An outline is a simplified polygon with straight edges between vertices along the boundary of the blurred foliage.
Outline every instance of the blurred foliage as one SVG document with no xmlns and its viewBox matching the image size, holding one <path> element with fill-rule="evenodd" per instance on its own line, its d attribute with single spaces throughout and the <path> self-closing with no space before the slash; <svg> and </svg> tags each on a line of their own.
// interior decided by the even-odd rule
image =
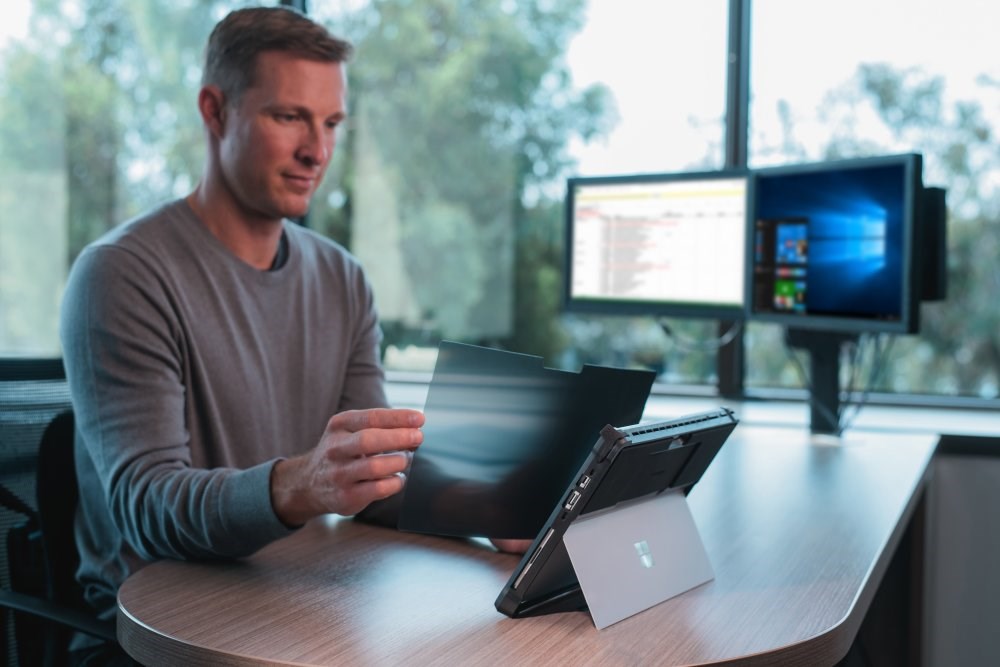
<svg viewBox="0 0 1000 667">
<path fill-rule="evenodd" d="M 561 251 L 559 203 L 538 193 L 573 165 L 566 148 L 572 138 L 589 139 L 607 129 L 614 118 L 609 91 L 599 86 L 574 91 L 563 58 L 569 39 L 582 25 L 583 0 L 540 0 L 500 3 L 490 0 L 375 0 L 356 10 L 325 19 L 327 23 L 356 43 L 356 55 L 349 69 L 350 128 L 326 186 L 336 205 L 315 210 L 310 224 L 350 244 L 367 266 L 395 261 L 386 252 L 390 236 L 398 232 L 402 266 L 386 268 L 386 278 L 375 277 L 376 293 L 386 295 L 407 283 L 410 308 L 395 306 L 382 312 L 387 331 L 420 333 L 500 346 L 550 357 L 559 353 L 566 341 L 557 324 Z"/>
<path fill-rule="evenodd" d="M 9 169 L 53 175 L 67 174 L 69 237 L 67 264 L 88 243 L 104 231 L 156 203 L 183 193 L 192 186 L 201 165 L 201 132 L 194 96 L 200 76 L 202 46 L 213 23 L 231 3 L 188 0 L 155 3 L 148 0 L 88 0 L 77 3 L 34 2 L 29 38 L 10 45 L 4 55 L 0 115 L 0 155 Z"/>
<path fill-rule="evenodd" d="M 819 154 L 796 139 L 795 122 L 788 102 L 782 100 L 778 115 L 786 121 L 777 146 L 761 145 L 760 152 L 785 155 L 788 162 L 846 158 L 901 152 L 918 152 L 924 155 L 924 185 L 946 187 L 948 204 L 947 239 L 948 292 L 946 301 L 923 303 L 920 336 L 901 336 L 892 347 L 891 356 L 874 389 L 894 392 L 969 395 L 991 398 L 1000 396 L 1000 309 L 994 296 L 1000 284 L 1000 145 L 995 129 L 995 110 L 983 105 L 1000 100 L 997 82 L 980 78 L 980 94 L 973 100 L 948 100 L 945 78 L 915 68 L 903 69 L 880 63 L 860 64 L 853 79 L 830 91 L 816 115 L 830 133 Z M 800 385 L 798 376 L 780 347 L 780 333 L 754 324 L 748 339 L 751 383 L 761 385 Z"/>
<path fill-rule="evenodd" d="M 399 297 L 398 317 L 385 319 L 387 342 L 433 345 L 444 336 L 541 355 L 553 364 L 605 363 L 656 367 L 667 382 L 714 381 L 714 352 L 693 351 L 683 340 L 709 341 L 717 335 L 715 322 L 671 322 L 672 340 L 649 318 L 589 318 L 561 315 L 562 182 L 573 169 L 570 144 L 604 136 L 617 120 L 613 95 L 605 85 L 575 89 L 564 59 L 567 46 L 584 21 L 585 0 L 373 0 L 368 3 L 311 2 L 315 15 L 358 47 L 349 71 L 351 118 L 308 222 L 358 252 L 374 274 L 389 266 Z M 0 231 L 0 347 L 27 349 L 55 330 L 53 310 L 63 276 L 51 281 L 53 255 L 63 271 L 82 246 L 104 231 L 156 203 L 189 193 L 200 171 L 203 141 L 195 104 L 204 41 L 213 24 L 231 8 L 251 3 L 208 0 L 34 0 L 29 37 L 7 43 L 0 57 L 0 201 L 4 205 Z M 807 145 L 797 135 L 799 116 L 793 98 L 779 102 L 780 136 L 761 138 L 753 152 L 791 162 L 916 150 L 925 156 L 925 183 L 948 187 L 949 298 L 943 303 L 925 304 L 921 336 L 899 338 L 878 388 L 895 391 L 997 396 L 1000 373 L 1000 312 L 993 295 L 1000 283 L 1000 149 L 996 135 L 997 81 L 983 77 L 974 99 L 952 100 L 943 77 L 882 64 L 862 64 L 853 79 L 833 89 L 814 116 L 829 131 L 823 146 Z M 752 325 L 747 332 L 751 384 L 797 386 L 800 381 L 775 327 Z"/>
</svg>

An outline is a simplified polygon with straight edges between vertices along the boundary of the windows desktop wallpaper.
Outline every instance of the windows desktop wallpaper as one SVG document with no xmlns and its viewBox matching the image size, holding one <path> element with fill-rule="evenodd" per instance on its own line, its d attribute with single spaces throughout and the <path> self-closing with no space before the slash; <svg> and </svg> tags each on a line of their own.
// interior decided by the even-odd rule
<svg viewBox="0 0 1000 667">
<path fill-rule="evenodd" d="M 902 317 L 904 293 L 903 275 L 904 265 L 905 166 L 887 165 L 813 172 L 762 175 L 757 184 L 755 217 L 759 227 L 764 223 L 774 251 L 771 258 L 758 257 L 756 263 L 773 265 L 773 302 L 767 310 L 789 313 L 893 319 Z"/>
</svg>

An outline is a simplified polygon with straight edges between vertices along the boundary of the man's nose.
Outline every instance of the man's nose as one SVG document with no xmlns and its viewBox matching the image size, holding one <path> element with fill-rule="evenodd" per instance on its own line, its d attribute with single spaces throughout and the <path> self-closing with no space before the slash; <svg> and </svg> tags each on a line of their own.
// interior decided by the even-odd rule
<svg viewBox="0 0 1000 667">
<path fill-rule="evenodd" d="M 325 126 L 312 126 L 304 137 L 297 154 L 298 158 L 311 166 L 323 166 L 330 158 L 334 144 L 334 137 L 332 131 L 328 131 Z"/>
</svg>

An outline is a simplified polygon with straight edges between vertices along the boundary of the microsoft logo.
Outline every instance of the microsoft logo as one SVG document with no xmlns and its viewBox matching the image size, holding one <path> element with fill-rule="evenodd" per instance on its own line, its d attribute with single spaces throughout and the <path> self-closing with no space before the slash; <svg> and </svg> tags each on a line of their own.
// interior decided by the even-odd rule
<svg viewBox="0 0 1000 667">
<path fill-rule="evenodd" d="M 649 568 L 653 567 L 654 563 L 647 541 L 643 540 L 638 542 L 634 543 L 634 547 L 644 567 Z"/>
</svg>

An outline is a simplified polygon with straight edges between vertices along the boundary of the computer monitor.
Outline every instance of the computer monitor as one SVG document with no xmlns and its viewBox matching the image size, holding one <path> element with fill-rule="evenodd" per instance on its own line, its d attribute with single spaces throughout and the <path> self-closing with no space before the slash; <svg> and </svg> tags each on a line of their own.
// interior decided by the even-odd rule
<svg viewBox="0 0 1000 667">
<path fill-rule="evenodd" d="M 921 157 L 915 153 L 761 169 L 754 172 L 750 204 L 752 230 L 748 303 L 750 319 L 781 323 L 791 328 L 857 333 L 915 333 L 919 326 L 920 279 L 916 257 L 922 194 Z"/>
<path fill-rule="evenodd" d="M 567 311 L 606 314 L 632 314 L 721 319 L 743 319 L 746 309 L 746 223 L 748 176 L 743 170 L 569 178 L 566 197 L 566 266 L 563 301 Z"/>
<path fill-rule="evenodd" d="M 748 295 L 749 319 L 784 324 L 787 345 L 808 351 L 811 364 L 810 386 L 811 428 L 814 433 L 839 435 L 843 427 L 840 408 L 840 351 L 843 344 L 865 333 L 916 333 L 919 327 L 919 305 L 922 294 L 928 293 L 920 272 L 923 255 L 919 253 L 924 204 L 921 155 L 902 154 L 755 170 L 751 185 Z"/>
</svg>

